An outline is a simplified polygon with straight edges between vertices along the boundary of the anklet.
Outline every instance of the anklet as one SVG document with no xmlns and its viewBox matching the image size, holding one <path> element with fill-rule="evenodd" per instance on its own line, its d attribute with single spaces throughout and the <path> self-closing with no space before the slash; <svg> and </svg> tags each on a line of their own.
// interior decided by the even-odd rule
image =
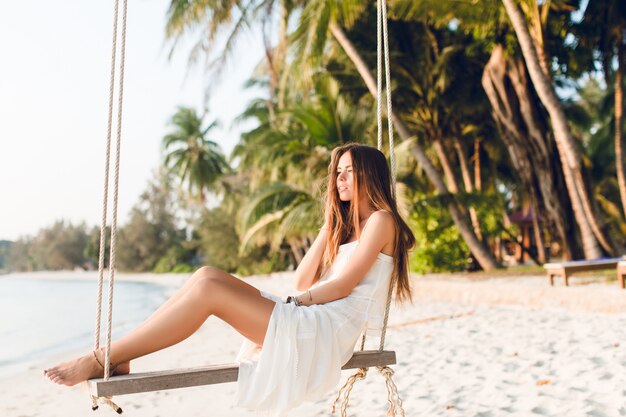
<svg viewBox="0 0 626 417">
<path fill-rule="evenodd" d="M 102 369 L 106 368 L 104 366 L 97 357 L 96 352 L 94 349 L 93 354 L 96 361 Z"/>
<path fill-rule="evenodd" d="M 96 352 L 95 350 L 93 351 L 94 357 L 99 366 L 104 370 L 105 368 L 103 364 L 98 358 L 96 354 Z M 113 365 L 111 362 L 110 367 L 110 373 L 113 374 L 113 373 L 117 367 L 117 365 Z"/>
</svg>

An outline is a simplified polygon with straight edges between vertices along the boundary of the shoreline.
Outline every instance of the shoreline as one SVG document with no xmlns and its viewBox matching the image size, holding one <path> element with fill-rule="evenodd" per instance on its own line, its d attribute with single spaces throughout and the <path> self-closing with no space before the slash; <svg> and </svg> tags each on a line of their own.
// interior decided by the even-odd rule
<svg viewBox="0 0 626 417">
<path fill-rule="evenodd" d="M 570 286 L 564 287 L 557 282 L 555 286 L 549 286 L 544 274 L 525 274 L 513 275 L 507 273 L 476 277 L 466 273 L 445 274 L 434 273 L 422 275 L 411 274 L 411 284 L 414 291 L 414 301 L 437 301 L 469 304 L 502 305 L 511 305 L 541 308 L 560 308 L 568 310 L 607 313 L 626 313 L 626 290 L 622 290 L 616 282 L 604 280 L 601 274 L 570 277 Z M 117 272 L 114 281 L 145 283 L 165 287 L 165 295 L 168 296 L 185 283 L 192 273 L 137 273 Z M 9 273 L 0 278 L 43 280 L 97 281 L 98 271 L 40 271 L 32 272 Z M 238 277 L 261 290 L 265 281 L 281 281 L 280 291 L 274 295 L 285 297 L 295 291 L 292 278 L 294 271 L 284 271 L 266 274 Z M 105 274 L 105 284 L 108 278 Z"/>
<path fill-rule="evenodd" d="M 18 302 L 12 302 L 13 298 L 7 299 L 8 303 L 2 310 L 3 314 L 17 314 L 14 320 L 8 321 L 2 328 L 1 336 L 6 344 L 0 357 L 0 381 L 57 360 L 85 353 L 93 344 L 94 330 L 97 274 L 78 274 L 70 272 L 61 272 L 53 274 L 42 272 L 8 276 L 4 282 L 0 277 L 0 291 L 4 291 L 2 283 L 8 283 L 6 297 L 14 294 Z M 113 337 L 118 338 L 147 318 L 152 311 L 178 287 L 179 282 L 150 279 L 135 277 L 126 277 L 118 282 L 116 303 L 123 302 L 114 312 L 113 329 Z M 106 288 L 104 288 L 101 340 L 105 338 L 107 299 Z M 80 288 L 76 293 L 71 289 L 75 287 Z M 124 307 L 125 301 L 132 302 Z M 139 296 L 132 296 L 133 292 Z"/>
<path fill-rule="evenodd" d="M 31 280 L 49 280 L 84 281 L 97 281 L 98 277 L 98 271 L 74 271 L 69 270 L 65 271 L 46 271 L 24 272 L 12 272 L 0 276 L 0 280 L 7 278 Z M 166 273 L 162 274 L 152 273 L 139 273 L 117 272 L 115 275 L 115 281 L 135 282 L 171 286 L 177 286 L 182 284 L 192 273 Z M 108 276 L 106 272 L 104 276 L 104 281 L 108 283 Z"/>
</svg>

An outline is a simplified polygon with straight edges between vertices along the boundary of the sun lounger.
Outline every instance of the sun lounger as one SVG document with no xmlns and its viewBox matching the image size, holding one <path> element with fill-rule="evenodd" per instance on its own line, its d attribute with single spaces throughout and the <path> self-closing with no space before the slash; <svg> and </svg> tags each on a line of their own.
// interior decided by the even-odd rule
<svg viewBox="0 0 626 417">
<path fill-rule="evenodd" d="M 622 289 L 626 289 L 626 260 L 625 260 L 618 262 L 617 269 L 617 276 L 619 284 Z"/>
<path fill-rule="evenodd" d="M 548 263 L 544 264 L 548 277 L 550 285 L 554 285 L 554 277 L 558 275 L 562 276 L 564 285 L 568 287 L 568 278 L 573 272 L 597 270 L 610 269 L 616 268 L 620 262 L 626 264 L 626 258 L 622 257 L 618 258 L 608 258 L 593 260 L 586 260 L 552 263 Z"/>
</svg>

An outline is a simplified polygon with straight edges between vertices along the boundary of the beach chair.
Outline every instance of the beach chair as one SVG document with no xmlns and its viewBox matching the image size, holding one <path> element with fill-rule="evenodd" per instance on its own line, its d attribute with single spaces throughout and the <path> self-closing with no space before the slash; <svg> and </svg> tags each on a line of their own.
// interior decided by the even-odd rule
<svg viewBox="0 0 626 417">
<path fill-rule="evenodd" d="M 550 285 L 554 286 L 554 277 L 560 275 L 563 279 L 564 287 L 569 285 L 568 279 L 574 272 L 598 270 L 611 269 L 616 268 L 620 261 L 626 261 L 626 257 L 620 257 L 618 258 L 608 258 L 592 260 L 584 260 L 553 263 L 548 263 L 544 264 Z"/>
<path fill-rule="evenodd" d="M 618 262 L 617 269 L 617 277 L 619 284 L 622 289 L 626 289 L 626 260 L 625 260 Z"/>
</svg>

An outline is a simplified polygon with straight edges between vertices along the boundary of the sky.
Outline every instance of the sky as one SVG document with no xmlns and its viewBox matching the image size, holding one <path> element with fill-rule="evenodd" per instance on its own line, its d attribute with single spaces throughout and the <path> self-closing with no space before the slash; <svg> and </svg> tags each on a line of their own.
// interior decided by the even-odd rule
<svg viewBox="0 0 626 417">
<path fill-rule="evenodd" d="M 2 56 L 0 67 L 0 239 L 16 240 L 21 237 L 35 235 L 38 230 L 60 220 L 99 226 L 102 208 L 113 10 L 113 1 L 66 0 L 58 3 L 42 0 L 22 0 L 3 4 L 0 20 L 0 41 Z M 118 222 L 123 224 L 161 161 L 161 138 L 169 132 L 168 121 L 180 105 L 194 107 L 201 113 L 204 108 L 204 95 L 207 77 L 200 66 L 189 68 L 188 55 L 193 39 L 186 39 L 170 60 L 164 30 L 168 0 L 129 0 L 119 199 Z M 251 31 L 237 42 L 235 52 L 209 98 L 207 122 L 218 118 L 222 127 L 212 131 L 211 137 L 228 155 L 237 142 L 242 127 L 232 126 L 232 121 L 259 92 L 244 90 L 242 86 L 262 57 L 262 44 L 258 36 Z"/>
</svg>

